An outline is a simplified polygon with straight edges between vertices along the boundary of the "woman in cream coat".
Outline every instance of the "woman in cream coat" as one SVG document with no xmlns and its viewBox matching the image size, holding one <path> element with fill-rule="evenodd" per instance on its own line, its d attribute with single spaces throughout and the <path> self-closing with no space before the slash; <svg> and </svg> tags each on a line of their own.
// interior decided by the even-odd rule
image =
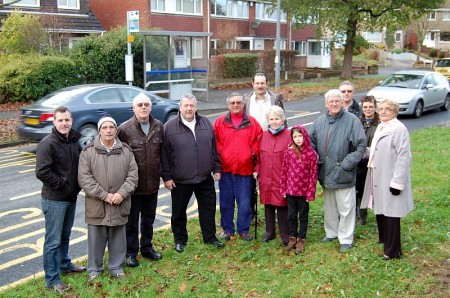
<svg viewBox="0 0 450 298">
<path fill-rule="evenodd" d="M 400 222 L 400 218 L 404 217 L 413 210 L 413 203 L 410 172 L 411 162 L 411 155 L 409 133 L 405 126 L 396 118 L 399 110 L 398 102 L 388 99 L 380 101 L 379 108 L 379 117 L 381 122 L 378 126 L 371 144 L 368 165 L 368 174 L 366 178 L 365 188 L 361 208 L 371 208 L 375 212 L 378 227 L 379 237 L 379 242 L 384 244 L 384 255 L 381 257 L 385 260 L 401 257 L 402 253 L 401 249 Z"/>
</svg>

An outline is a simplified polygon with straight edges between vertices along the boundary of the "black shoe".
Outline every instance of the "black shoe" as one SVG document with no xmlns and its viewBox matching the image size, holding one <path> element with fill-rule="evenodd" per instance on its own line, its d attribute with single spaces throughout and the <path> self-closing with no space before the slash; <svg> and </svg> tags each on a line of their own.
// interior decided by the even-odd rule
<svg viewBox="0 0 450 298">
<path fill-rule="evenodd" d="M 276 239 L 274 238 L 270 238 L 266 236 L 265 238 L 264 236 L 263 242 L 267 242 L 266 243 L 271 241 L 272 240 Z"/>
<path fill-rule="evenodd" d="M 176 244 L 175 250 L 179 253 L 183 253 L 184 251 L 184 245 L 182 244 Z"/>
<path fill-rule="evenodd" d="M 209 243 L 211 244 L 217 248 L 222 248 L 226 245 L 225 244 L 217 240 L 215 240 Z"/>
<path fill-rule="evenodd" d="M 139 263 L 135 256 L 130 256 L 126 257 L 126 263 L 128 267 L 135 267 L 139 266 Z"/>
<path fill-rule="evenodd" d="M 87 270 L 86 267 L 82 267 L 74 266 L 67 270 L 61 272 L 61 274 L 66 275 L 66 274 L 79 273 L 85 272 Z"/>
<path fill-rule="evenodd" d="M 147 258 L 155 261 L 163 259 L 162 258 L 162 254 L 161 254 L 157 252 L 152 248 L 147 252 L 145 253 L 141 253 L 141 255 L 145 258 Z"/>
</svg>

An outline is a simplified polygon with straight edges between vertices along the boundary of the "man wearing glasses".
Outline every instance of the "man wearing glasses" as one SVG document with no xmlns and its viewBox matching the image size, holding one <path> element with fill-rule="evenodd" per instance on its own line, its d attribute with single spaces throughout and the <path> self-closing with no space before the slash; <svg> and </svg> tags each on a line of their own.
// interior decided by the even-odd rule
<svg viewBox="0 0 450 298">
<path fill-rule="evenodd" d="M 344 81 L 339 85 L 339 89 L 342 94 L 343 102 L 343 108 L 349 112 L 353 114 L 359 118 L 361 117 L 362 113 L 361 109 L 359 105 L 353 97 L 354 97 L 355 91 L 354 85 L 349 81 Z"/>
<path fill-rule="evenodd" d="M 132 148 L 138 168 L 139 179 L 137 188 L 131 198 L 131 208 L 126 227 L 127 249 L 126 262 L 129 267 L 135 267 L 140 264 L 136 258 L 140 249 L 142 257 L 154 260 L 160 260 L 163 256 L 154 250 L 152 242 L 153 234 L 153 224 L 155 220 L 158 194 L 161 172 L 160 159 L 160 155 L 164 131 L 163 124 L 158 120 L 152 117 L 150 114 L 152 107 L 151 100 L 147 95 L 140 93 L 133 100 L 133 106 L 134 116 L 119 126 L 118 131 L 118 136 L 121 141 L 127 144 Z M 139 241 L 139 230 L 141 233 L 140 244 Z M 141 225 L 139 229 L 139 217 Z"/>
<path fill-rule="evenodd" d="M 349 251 L 353 242 L 353 237 L 355 226 L 355 207 L 356 203 L 355 196 L 356 168 L 366 149 L 366 137 L 360 121 L 353 115 L 344 111 L 342 91 L 333 88 L 325 94 L 325 106 L 328 112 L 318 117 L 311 126 L 310 135 L 311 146 L 315 149 L 319 157 L 318 177 L 324 193 L 324 224 L 325 236 L 321 242 L 330 242 L 338 238 L 340 244 L 340 250 L 343 254 Z"/>
<path fill-rule="evenodd" d="M 217 145 L 217 149 L 219 153 L 222 166 L 221 178 L 219 182 L 220 196 L 221 225 L 223 229 L 221 236 L 224 240 L 229 240 L 235 234 L 234 216 L 235 200 L 238 206 L 237 223 L 237 231 L 241 239 L 249 242 L 253 239 L 249 232 L 252 216 L 252 211 L 250 207 L 250 201 L 254 167 L 254 161 L 259 153 L 259 139 L 262 134 L 262 129 L 258 122 L 251 116 L 244 113 L 244 106 L 243 97 L 238 93 L 232 93 L 227 99 L 227 103 L 229 110 L 227 114 L 217 118 L 214 124 L 214 130 L 216 135 Z"/>
</svg>

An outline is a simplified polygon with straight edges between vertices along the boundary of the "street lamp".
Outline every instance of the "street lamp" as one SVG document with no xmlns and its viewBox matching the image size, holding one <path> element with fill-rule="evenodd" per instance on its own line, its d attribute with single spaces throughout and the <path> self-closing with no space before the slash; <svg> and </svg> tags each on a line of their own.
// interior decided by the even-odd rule
<svg viewBox="0 0 450 298">
<path fill-rule="evenodd" d="M 275 87 L 279 87 L 280 85 L 280 33 L 281 5 L 281 0 L 277 0 L 277 15 L 276 36 L 276 46 L 275 67 Z"/>
</svg>

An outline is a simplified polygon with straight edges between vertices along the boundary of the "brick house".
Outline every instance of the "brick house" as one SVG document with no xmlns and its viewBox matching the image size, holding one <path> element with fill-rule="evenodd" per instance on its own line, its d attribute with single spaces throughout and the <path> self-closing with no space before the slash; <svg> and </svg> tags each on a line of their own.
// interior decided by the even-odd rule
<svg viewBox="0 0 450 298">
<path fill-rule="evenodd" d="M 89 5 L 89 0 L 23 0 L 16 3 L 0 7 L 0 20 L 5 18 L 13 11 L 18 9 L 25 14 L 32 14 L 40 16 L 42 22 L 46 31 L 52 35 L 52 41 L 59 43 L 60 49 L 68 47 L 71 48 L 73 43 L 78 39 L 90 34 L 100 34 L 104 32 L 103 27 L 91 11 Z M 0 4 L 6 4 L 14 1 L 10 0 L 0 0 Z"/>
<path fill-rule="evenodd" d="M 107 30 L 120 26 L 126 25 L 126 11 L 140 11 L 140 29 L 158 28 L 168 31 L 210 32 L 214 34 L 209 38 L 210 49 L 222 48 L 256 50 L 266 50 L 275 48 L 276 32 L 276 13 L 270 13 L 271 3 L 262 1 L 218 0 L 137 0 L 133 1 L 113 0 L 90 0 L 90 7 L 102 25 Z M 308 67 L 330 67 L 331 59 L 325 50 L 326 42 L 322 40 L 317 40 L 311 26 L 300 29 L 294 29 L 291 22 L 287 19 L 286 14 L 282 12 L 280 25 L 281 49 L 293 49 L 299 51 L 297 66 L 301 68 Z"/>
</svg>

